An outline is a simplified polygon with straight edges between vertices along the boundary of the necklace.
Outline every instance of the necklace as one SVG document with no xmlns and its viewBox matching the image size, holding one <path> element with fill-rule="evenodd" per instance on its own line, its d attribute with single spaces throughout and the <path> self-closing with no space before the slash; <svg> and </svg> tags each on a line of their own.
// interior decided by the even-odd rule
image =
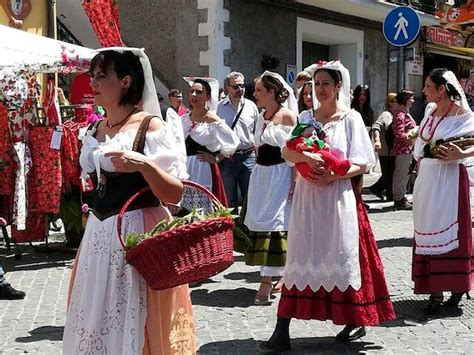
<svg viewBox="0 0 474 355">
<path fill-rule="evenodd" d="M 439 120 L 435 126 L 434 123 L 435 117 L 434 115 L 437 111 L 437 109 L 433 111 L 433 112 L 430 116 L 425 124 L 420 128 L 420 132 L 419 136 L 423 141 L 428 142 L 433 138 L 435 132 L 439 125 L 446 117 L 451 110 L 453 105 L 452 101 L 449 107 L 445 113 Z M 423 137 L 423 133 L 425 129 L 426 126 L 428 126 L 428 137 L 427 139 Z M 433 127 L 434 124 L 434 129 Z"/>
<path fill-rule="evenodd" d="M 263 117 L 266 122 L 267 121 L 271 121 L 277 112 L 280 110 L 281 106 L 282 105 L 279 105 L 276 110 L 272 113 L 270 117 L 266 118 L 264 114 Z"/>
<path fill-rule="evenodd" d="M 113 124 L 110 124 L 108 120 L 106 120 L 106 125 L 108 128 L 112 128 L 123 125 L 137 110 L 138 109 L 134 107 L 132 111 L 130 111 L 128 115 L 126 115 L 124 119 L 123 119 L 117 123 Z"/>
</svg>

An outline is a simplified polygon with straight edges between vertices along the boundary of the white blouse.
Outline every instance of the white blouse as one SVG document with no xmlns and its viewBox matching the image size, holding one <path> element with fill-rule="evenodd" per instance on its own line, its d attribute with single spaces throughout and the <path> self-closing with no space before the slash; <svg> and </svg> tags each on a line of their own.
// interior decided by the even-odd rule
<svg viewBox="0 0 474 355">
<path fill-rule="evenodd" d="M 88 174 L 96 171 L 99 178 L 101 169 L 110 172 L 114 172 L 115 170 L 110 158 L 104 156 L 105 153 L 120 150 L 132 150 L 134 140 L 137 130 L 131 130 L 118 133 L 110 139 L 107 135 L 104 142 L 100 142 L 93 136 L 97 130 L 94 128 L 85 132 L 81 139 L 83 144 L 80 156 L 80 162 L 82 169 L 82 173 L 81 177 L 85 180 Z M 151 159 L 160 168 L 166 172 L 180 179 L 186 179 L 188 175 L 186 171 L 186 158 L 175 146 L 176 142 L 169 125 L 165 125 L 158 130 L 147 133 L 146 136 L 144 150 L 144 155 Z"/>
</svg>

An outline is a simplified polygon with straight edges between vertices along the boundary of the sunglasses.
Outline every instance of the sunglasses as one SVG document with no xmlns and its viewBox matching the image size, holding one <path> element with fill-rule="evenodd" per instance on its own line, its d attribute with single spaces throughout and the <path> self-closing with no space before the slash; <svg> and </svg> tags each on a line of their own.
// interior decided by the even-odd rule
<svg viewBox="0 0 474 355">
<path fill-rule="evenodd" d="M 235 84 L 231 86 L 234 90 L 240 89 L 244 89 L 245 88 L 245 84 Z"/>
</svg>

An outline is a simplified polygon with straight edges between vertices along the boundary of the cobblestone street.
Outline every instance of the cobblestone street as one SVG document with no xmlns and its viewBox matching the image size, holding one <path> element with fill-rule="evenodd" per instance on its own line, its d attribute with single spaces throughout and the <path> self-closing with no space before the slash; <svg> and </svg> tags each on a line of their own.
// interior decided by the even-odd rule
<svg viewBox="0 0 474 355">
<path fill-rule="evenodd" d="M 294 320 L 291 325 L 292 351 L 288 354 L 353 353 L 365 352 L 387 354 L 427 353 L 440 354 L 474 353 L 474 322 L 473 317 L 474 301 L 463 299 L 461 311 L 445 313 L 435 319 L 427 319 L 421 312 L 427 297 L 413 296 L 411 276 L 412 211 L 393 211 L 390 203 L 379 202 L 374 196 L 365 195 L 366 202 L 372 207 L 369 214 L 383 261 L 390 292 L 397 314 L 396 320 L 368 330 L 367 336 L 356 342 L 346 345 L 335 342 L 334 336 L 342 328 L 327 322 Z M 1 243 L 0 252 L 8 281 L 15 287 L 27 293 L 26 299 L 17 301 L 0 301 L 0 353 L 5 354 L 56 354 L 60 353 L 65 315 L 68 280 L 75 252 L 60 249 L 61 235 L 55 235 L 51 239 L 49 250 L 42 249 L 33 253 L 30 247 L 24 245 L 21 259 L 15 260 L 14 255 L 7 253 L 5 246 Z M 242 256 L 237 255 L 235 263 L 223 273 L 191 288 L 200 354 L 256 354 L 259 341 L 269 339 L 276 321 L 277 296 L 271 306 L 253 306 L 253 299 L 259 283 L 259 268 L 245 266 Z M 369 185 L 375 179 L 375 175 L 366 177 L 365 185 Z"/>
</svg>

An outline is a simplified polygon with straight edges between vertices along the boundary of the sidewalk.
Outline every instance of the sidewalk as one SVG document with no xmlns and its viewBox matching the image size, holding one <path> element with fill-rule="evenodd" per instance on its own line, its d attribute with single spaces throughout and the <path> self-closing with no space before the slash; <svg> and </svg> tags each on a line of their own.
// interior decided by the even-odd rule
<svg viewBox="0 0 474 355">
<path fill-rule="evenodd" d="M 412 211 L 393 211 L 390 203 L 379 202 L 374 196 L 364 195 L 365 200 L 372 207 L 369 215 L 383 261 L 390 292 L 397 314 L 397 320 L 369 329 L 367 336 L 356 342 L 346 345 L 334 342 L 334 336 L 342 327 L 326 322 L 294 320 L 291 325 L 292 351 L 286 354 L 334 354 L 349 353 L 408 354 L 474 354 L 474 301 L 463 299 L 461 311 L 450 312 L 444 311 L 438 318 L 428 319 L 421 313 L 427 297 L 413 295 L 413 285 L 410 278 L 411 269 Z M 14 287 L 27 292 L 26 300 L 12 301 L 0 301 L 0 354 L 11 354 L 29 353 L 38 354 L 59 354 L 65 317 L 67 286 L 74 256 L 72 252 L 61 251 L 32 253 L 29 247 L 24 247 L 25 253 L 20 260 L 15 260 L 13 255 L 7 255 L 5 247 L 0 243 L 0 252 L 7 274 L 7 279 Z M 271 306 L 253 306 L 253 299 L 259 283 L 259 268 L 246 266 L 241 255 L 237 255 L 235 263 L 224 272 L 191 289 L 200 354 L 256 354 L 256 349 L 259 341 L 267 340 L 272 333 L 276 320 L 277 296 Z M 371 185 L 377 175 L 364 175 L 365 186 Z M 55 248 L 63 237 L 56 234 L 49 247 Z"/>
</svg>

